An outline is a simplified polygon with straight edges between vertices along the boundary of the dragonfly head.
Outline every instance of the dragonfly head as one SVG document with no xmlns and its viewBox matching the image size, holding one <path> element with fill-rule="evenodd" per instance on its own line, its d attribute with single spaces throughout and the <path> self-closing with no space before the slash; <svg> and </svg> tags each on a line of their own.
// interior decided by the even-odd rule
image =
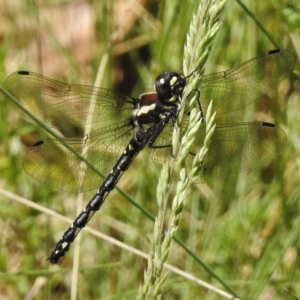
<svg viewBox="0 0 300 300">
<path fill-rule="evenodd" d="M 172 72 L 165 72 L 161 74 L 156 78 L 155 87 L 156 91 L 160 100 L 166 103 L 175 102 L 182 96 L 182 93 L 186 84 L 186 81 L 184 77 L 178 73 Z"/>
</svg>

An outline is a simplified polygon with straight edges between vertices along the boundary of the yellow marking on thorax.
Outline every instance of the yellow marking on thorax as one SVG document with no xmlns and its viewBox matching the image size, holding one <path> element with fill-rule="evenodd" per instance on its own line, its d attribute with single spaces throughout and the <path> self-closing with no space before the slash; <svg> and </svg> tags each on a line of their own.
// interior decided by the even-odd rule
<svg viewBox="0 0 300 300">
<path fill-rule="evenodd" d="M 143 114 L 147 114 L 149 111 L 154 110 L 156 106 L 155 104 L 153 104 L 146 106 L 142 106 L 141 108 L 137 110 L 136 115 L 137 116 L 139 116 Z"/>
</svg>

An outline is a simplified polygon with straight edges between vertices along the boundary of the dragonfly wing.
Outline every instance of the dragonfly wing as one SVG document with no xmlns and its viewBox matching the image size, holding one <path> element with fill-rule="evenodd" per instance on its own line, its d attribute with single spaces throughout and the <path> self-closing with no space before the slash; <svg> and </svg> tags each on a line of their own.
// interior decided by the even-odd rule
<svg viewBox="0 0 300 300">
<path fill-rule="evenodd" d="M 264 55 L 253 58 L 237 66 L 226 71 L 211 74 L 203 76 L 199 85 L 200 99 L 201 107 L 205 116 L 206 110 L 212 98 L 213 101 L 213 106 L 219 115 L 239 109 L 248 105 L 269 92 L 277 86 L 283 79 L 289 75 L 292 69 L 294 60 L 290 52 L 283 50 L 274 50 L 266 53 Z"/>
<path fill-rule="evenodd" d="M 154 142 L 151 148 L 150 156 L 156 166 L 160 169 L 162 164 L 166 162 L 170 157 L 172 154 L 172 143 L 173 125 L 170 123 L 168 123 L 160 134 Z"/>
<path fill-rule="evenodd" d="M 45 139 L 34 144 L 28 151 L 23 160 L 23 167 L 28 174 L 35 179 L 50 186 L 56 187 L 62 190 L 74 192 L 82 192 L 98 187 L 109 173 L 117 160 L 123 152 L 128 142 L 132 136 L 132 131 L 127 122 L 121 122 L 91 133 L 83 138 L 51 139 Z"/>
<path fill-rule="evenodd" d="M 214 180 L 218 180 L 226 177 L 231 174 L 238 174 L 239 172 L 252 170 L 267 164 L 282 151 L 286 141 L 286 136 L 283 130 L 279 127 L 273 124 L 261 122 L 256 122 L 252 123 L 244 123 L 218 124 L 215 129 L 209 149 L 200 166 L 199 182 Z M 153 148 L 151 152 L 151 157 L 154 162 L 159 168 L 169 158 L 172 151 L 171 145 L 173 129 L 169 125 L 162 133 L 154 144 L 157 148 Z M 197 153 L 199 153 L 203 145 L 206 133 L 204 123 L 198 131 L 191 150 L 185 160 L 185 163 L 188 170 L 192 170 L 193 161 Z"/>
<path fill-rule="evenodd" d="M 237 174 L 240 172 L 255 169 L 268 163 L 277 155 L 282 151 L 286 141 L 286 136 L 283 130 L 274 124 L 258 122 L 256 123 L 244 123 L 222 124 L 217 125 L 208 151 L 203 160 L 200 167 L 199 182 L 213 180 L 218 180 L 232 174 Z M 195 154 L 199 152 L 202 147 L 205 136 L 205 130 L 199 130 L 193 147 L 187 161 L 188 166 L 191 167 Z"/>
<path fill-rule="evenodd" d="M 118 120 L 126 119 L 134 107 L 133 99 L 119 93 L 107 89 L 81 85 L 71 85 L 57 81 L 36 73 L 25 71 L 20 71 L 12 74 L 4 81 L 3 86 L 19 103 L 25 110 L 21 109 L 11 101 L 15 108 L 28 118 L 35 122 L 35 120 L 26 112 L 30 112 L 33 116 L 46 125 L 60 129 L 65 136 L 72 137 L 79 133 L 75 129 L 89 123 L 97 123 L 98 128 L 106 126 L 112 122 L 110 121 L 118 118 Z M 80 132 L 84 132 L 83 128 Z"/>
</svg>

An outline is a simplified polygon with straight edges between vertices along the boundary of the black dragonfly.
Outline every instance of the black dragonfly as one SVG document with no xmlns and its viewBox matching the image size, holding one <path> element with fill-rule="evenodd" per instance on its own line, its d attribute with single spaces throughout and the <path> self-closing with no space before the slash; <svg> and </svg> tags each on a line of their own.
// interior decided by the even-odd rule
<svg viewBox="0 0 300 300">
<path fill-rule="evenodd" d="M 136 98 L 124 95 L 108 89 L 79 85 L 71 85 L 53 80 L 42 75 L 27 71 L 18 71 L 7 77 L 3 84 L 4 89 L 18 100 L 18 105 L 10 101 L 19 111 L 32 121 L 56 129 L 56 138 L 37 141 L 28 151 L 23 162 L 24 169 L 36 180 L 66 191 L 83 192 L 100 186 L 97 192 L 59 241 L 48 259 L 53 263 L 57 263 L 60 257 L 64 256 L 77 235 L 103 203 L 108 194 L 113 190 L 121 176 L 141 150 L 146 146 L 150 148 L 152 160 L 156 163 L 164 163 L 172 154 L 172 134 L 178 113 L 180 100 L 186 84 L 186 78 L 177 72 L 165 72 L 158 76 L 155 83 L 156 92 L 144 94 Z M 272 50 L 226 71 L 203 76 L 198 87 L 200 105 L 204 118 L 210 100 L 213 99 L 214 109 L 220 115 L 243 108 L 275 88 L 291 71 L 293 66 L 293 57 L 287 50 Z M 250 123 L 218 123 L 214 133 L 209 153 L 204 159 L 202 171 L 199 175 L 199 183 L 209 178 L 216 179 L 229 174 L 251 169 L 268 162 L 278 154 L 278 145 L 284 145 L 286 138 L 284 131 L 274 124 L 263 122 Z M 197 133 L 187 164 L 202 147 L 205 136 L 205 125 Z M 87 124 L 92 127 L 88 134 L 84 129 Z M 30 114 L 24 113 L 20 106 L 25 108 Z M 99 171 L 104 175 L 102 179 L 99 175 Z"/>
</svg>

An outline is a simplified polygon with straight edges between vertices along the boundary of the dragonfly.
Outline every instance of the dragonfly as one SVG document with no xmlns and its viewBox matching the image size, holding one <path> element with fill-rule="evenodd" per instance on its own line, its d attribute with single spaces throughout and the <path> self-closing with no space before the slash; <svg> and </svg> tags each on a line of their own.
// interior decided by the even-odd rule
<svg viewBox="0 0 300 300">
<path fill-rule="evenodd" d="M 9 93 L 7 97 L 15 108 L 32 122 L 55 129 L 55 138 L 48 138 L 35 142 L 25 155 L 23 165 L 26 172 L 35 179 L 48 185 L 70 192 L 84 192 L 98 187 L 97 191 L 90 201 L 57 243 L 48 260 L 52 263 L 57 263 L 67 252 L 81 229 L 85 227 L 95 212 L 99 210 L 107 196 L 115 187 L 121 177 L 141 150 L 149 147 L 151 159 L 158 165 L 167 161 L 172 154 L 172 134 L 180 107 L 180 102 L 188 78 L 177 72 L 164 72 L 157 77 L 155 83 L 155 92 L 142 94 L 138 97 L 132 97 L 108 89 L 82 85 L 66 84 L 29 71 L 18 71 L 7 77 L 2 86 Z M 229 70 L 202 76 L 197 88 L 202 113 L 204 117 L 211 98 L 218 116 L 240 110 L 272 90 L 291 72 L 293 65 L 293 56 L 287 50 L 277 49 L 251 59 Z M 240 122 L 238 123 L 217 123 L 210 147 L 209 154 L 204 158 L 199 176 L 199 182 L 217 179 L 246 170 L 250 170 L 268 162 L 278 154 L 278 145 L 285 145 L 286 136 L 283 130 L 275 124 L 264 122 Z M 203 146 L 205 135 L 205 123 L 197 132 L 194 144 L 187 160 L 187 166 Z M 87 134 L 84 129 L 88 124 L 91 128 Z M 18 100 L 17 105 L 11 98 Z"/>
</svg>

